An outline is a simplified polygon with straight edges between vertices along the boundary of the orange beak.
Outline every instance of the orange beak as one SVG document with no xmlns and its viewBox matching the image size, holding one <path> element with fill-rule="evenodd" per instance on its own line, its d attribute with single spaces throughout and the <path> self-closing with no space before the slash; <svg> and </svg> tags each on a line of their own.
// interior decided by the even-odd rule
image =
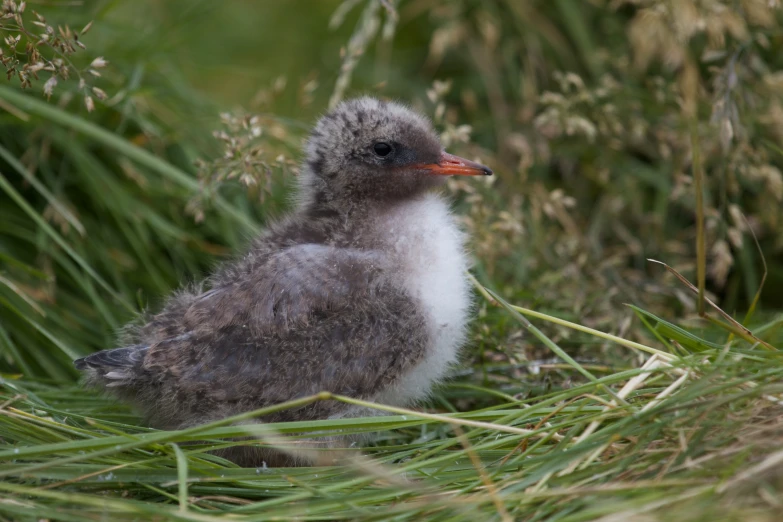
<svg viewBox="0 0 783 522">
<path fill-rule="evenodd" d="M 420 167 L 422 170 L 426 170 L 435 175 L 493 175 L 492 170 L 485 166 L 475 162 L 444 152 L 443 152 L 438 162 L 434 164 L 425 164 Z"/>
</svg>

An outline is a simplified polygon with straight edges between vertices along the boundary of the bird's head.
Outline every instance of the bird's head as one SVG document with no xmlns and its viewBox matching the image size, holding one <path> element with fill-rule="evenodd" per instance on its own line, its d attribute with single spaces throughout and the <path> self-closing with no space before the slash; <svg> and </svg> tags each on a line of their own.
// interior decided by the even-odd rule
<svg viewBox="0 0 783 522">
<path fill-rule="evenodd" d="M 405 106 L 368 97 L 363 97 L 343 102 L 319 120 L 311 134 L 306 147 L 306 158 L 302 178 L 302 188 L 306 193 L 334 200 L 353 199 L 373 199 L 386 200 L 410 197 L 440 184 L 450 175 L 491 175 L 492 171 L 483 165 L 446 153 L 428 120 Z"/>
</svg>

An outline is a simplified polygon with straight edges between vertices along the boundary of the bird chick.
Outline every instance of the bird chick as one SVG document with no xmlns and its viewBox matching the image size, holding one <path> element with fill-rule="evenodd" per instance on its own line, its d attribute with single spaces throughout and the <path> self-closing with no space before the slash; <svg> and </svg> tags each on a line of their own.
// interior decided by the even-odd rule
<svg viewBox="0 0 783 522">
<path fill-rule="evenodd" d="M 86 371 L 87 381 L 132 402 L 155 428 L 174 429 L 197 425 L 324 391 L 390 405 L 407 406 L 425 397 L 455 361 L 464 342 L 471 302 L 463 237 L 444 199 L 434 191 L 450 175 L 492 175 L 488 167 L 445 153 L 428 120 L 400 104 L 365 97 L 344 102 L 318 121 L 307 142 L 295 210 L 256 239 L 244 255 L 224 264 L 198 289 L 183 289 L 168 299 L 160 312 L 135 329 L 131 345 L 103 351 L 75 361 L 76 368 Z M 380 413 L 335 401 L 321 401 L 261 417 L 258 422 L 304 421 Z M 314 463 L 310 452 L 274 451 L 253 442 L 224 451 L 222 455 L 245 467 L 271 463 L 286 465 Z M 321 439 L 326 447 L 340 446 L 346 439 Z"/>
</svg>

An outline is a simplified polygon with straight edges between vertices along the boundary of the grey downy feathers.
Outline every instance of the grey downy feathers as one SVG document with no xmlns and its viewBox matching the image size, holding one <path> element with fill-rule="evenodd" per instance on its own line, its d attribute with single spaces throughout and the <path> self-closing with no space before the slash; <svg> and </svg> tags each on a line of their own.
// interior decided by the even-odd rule
<svg viewBox="0 0 783 522">
<path fill-rule="evenodd" d="M 464 341 L 471 301 L 463 239 L 444 199 L 434 191 L 450 175 L 490 175 L 490 169 L 444 152 L 428 120 L 401 105 L 369 98 L 346 101 L 318 121 L 307 143 L 295 210 L 258 237 L 244 254 L 222 265 L 198 291 L 182 290 L 169 297 L 162 309 L 136 330 L 132 345 L 99 352 L 74 362 L 91 383 L 133 403 L 155 428 L 174 429 L 191 426 L 324 391 L 392 405 L 409 405 L 426 396 L 435 382 L 442 379 Z M 315 463 L 310 452 L 274 452 L 250 441 L 223 454 L 241 465 Z M 298 409 L 282 411 L 257 420 L 263 422 L 322 419 L 374 413 L 357 410 L 337 401 L 321 401 Z M 323 440 L 319 446 L 335 447 L 345 443 L 339 439 Z"/>
</svg>

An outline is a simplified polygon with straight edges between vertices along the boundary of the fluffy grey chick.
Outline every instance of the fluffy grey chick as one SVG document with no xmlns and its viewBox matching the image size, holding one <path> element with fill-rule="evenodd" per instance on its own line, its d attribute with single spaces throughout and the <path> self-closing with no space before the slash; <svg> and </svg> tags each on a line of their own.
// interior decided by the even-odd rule
<svg viewBox="0 0 783 522">
<path fill-rule="evenodd" d="M 391 405 L 408 405 L 424 397 L 455 361 L 464 339 L 471 303 L 462 236 L 444 198 L 430 190 L 442 184 L 448 175 L 491 175 L 491 169 L 444 152 L 428 120 L 399 104 L 365 97 L 344 102 L 317 123 L 308 141 L 300 180 L 298 208 L 255 240 L 244 255 L 222 265 L 201 290 L 183 290 L 169 298 L 162 310 L 137 330 L 131 346 L 102 351 L 75 361 L 76 368 L 87 372 L 88 381 L 134 403 L 155 427 L 173 429 L 196 425 L 324 391 Z M 369 414 L 336 401 L 321 401 L 297 409 L 280 412 L 258 419 L 263 422 L 299 421 Z M 311 463 L 314 459 L 306 453 L 286 455 L 250 443 L 223 454 L 240 465 Z M 338 446 L 340 439 L 323 440 L 321 445 Z"/>
</svg>

